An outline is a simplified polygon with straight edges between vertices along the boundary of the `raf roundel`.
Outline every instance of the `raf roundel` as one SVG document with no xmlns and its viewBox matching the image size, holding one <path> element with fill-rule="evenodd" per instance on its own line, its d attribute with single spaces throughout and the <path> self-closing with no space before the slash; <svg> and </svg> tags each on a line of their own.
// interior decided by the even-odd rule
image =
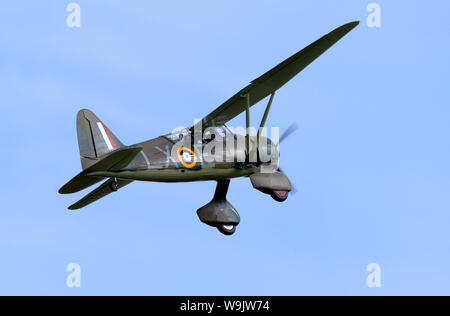
<svg viewBox="0 0 450 316">
<path fill-rule="evenodd" d="M 180 147 L 182 148 L 179 148 L 177 153 L 178 155 L 178 157 L 183 166 L 187 168 L 192 168 L 196 165 L 197 159 L 197 158 L 194 152 L 190 149 L 185 147 Z"/>
</svg>

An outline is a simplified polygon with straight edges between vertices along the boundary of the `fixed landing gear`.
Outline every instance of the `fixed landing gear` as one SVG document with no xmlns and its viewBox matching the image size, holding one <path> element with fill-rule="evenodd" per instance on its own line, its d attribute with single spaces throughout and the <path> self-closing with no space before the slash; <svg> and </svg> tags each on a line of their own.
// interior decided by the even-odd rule
<svg viewBox="0 0 450 316">
<path fill-rule="evenodd" d="M 288 191 L 278 191 L 274 190 L 270 192 L 270 194 L 275 201 L 279 202 L 283 202 L 287 200 L 289 193 Z"/>
<path fill-rule="evenodd" d="M 110 189 L 114 192 L 118 191 L 119 187 L 119 185 L 116 178 L 114 178 L 114 179 L 110 184 Z"/>
<path fill-rule="evenodd" d="M 228 189 L 230 180 L 219 180 L 216 189 L 215 194 L 211 202 L 196 211 L 199 217 L 202 222 L 210 226 L 215 227 L 223 234 L 228 236 L 234 234 L 236 230 L 236 226 L 240 223 L 240 216 L 232 205 L 226 200 L 226 196 Z"/>
</svg>

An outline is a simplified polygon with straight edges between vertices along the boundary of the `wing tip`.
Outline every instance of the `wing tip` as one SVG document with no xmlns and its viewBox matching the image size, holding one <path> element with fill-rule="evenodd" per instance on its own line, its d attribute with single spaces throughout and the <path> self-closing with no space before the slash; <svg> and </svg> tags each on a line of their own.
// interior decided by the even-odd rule
<svg viewBox="0 0 450 316">
<path fill-rule="evenodd" d="M 344 24 L 330 32 L 330 34 L 337 33 L 345 32 L 343 33 L 345 34 L 349 32 L 354 29 L 354 28 L 360 24 L 360 22 L 361 21 L 358 20 L 354 21 Z"/>
<path fill-rule="evenodd" d="M 360 21 L 358 20 L 355 21 L 353 21 L 348 23 L 341 26 L 341 27 L 339 28 L 348 29 L 349 32 L 351 30 L 360 24 Z"/>
</svg>

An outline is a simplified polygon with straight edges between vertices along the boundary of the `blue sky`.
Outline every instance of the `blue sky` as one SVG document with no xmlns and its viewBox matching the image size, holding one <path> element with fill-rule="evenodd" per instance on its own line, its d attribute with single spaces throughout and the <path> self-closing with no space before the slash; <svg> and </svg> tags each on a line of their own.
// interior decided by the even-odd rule
<svg viewBox="0 0 450 316">
<path fill-rule="evenodd" d="M 0 15 L 1 36 L 0 71 L 3 146 L 0 162 L 3 167 L 2 204 L 0 215 L 0 294 L 89 295 L 97 294 L 204 295 L 298 295 L 311 294 L 344 295 L 450 294 L 450 137 L 448 97 L 449 45 L 448 2 L 378 1 L 382 9 L 382 28 L 369 28 L 366 23 L 368 1 L 213 1 L 77 1 L 81 7 L 81 28 L 66 27 L 66 5 L 71 1 L 17 1 L 2 4 Z M 252 188 L 249 179 L 232 180 L 228 197 L 242 217 L 236 234 L 227 238 L 199 221 L 195 212 L 212 198 L 215 186 L 213 182 L 181 184 L 135 183 L 80 211 L 70 212 L 65 208 L 88 192 L 62 197 L 56 190 L 80 170 L 75 124 L 76 112 L 83 107 L 93 110 L 126 145 L 168 133 L 176 126 L 192 124 L 193 119 L 203 117 L 253 79 L 334 28 L 352 20 L 361 20 L 362 24 L 278 92 L 268 122 L 283 129 L 296 120 L 300 129 L 281 146 L 281 165 L 299 191 L 282 205 Z M 382 288 L 366 287 L 366 265 L 378 262 L 382 272 Z M 77 262 L 81 267 L 82 288 L 66 287 L 66 265 Z M 257 124 L 264 109 L 263 103 L 254 107 L 251 120 Z M 239 117 L 232 123 L 243 125 L 244 117 Z"/>
</svg>

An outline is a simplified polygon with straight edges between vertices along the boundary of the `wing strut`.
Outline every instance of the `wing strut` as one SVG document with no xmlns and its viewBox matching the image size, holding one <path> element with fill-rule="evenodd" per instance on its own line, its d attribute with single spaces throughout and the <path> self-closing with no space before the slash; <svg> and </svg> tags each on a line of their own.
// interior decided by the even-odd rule
<svg viewBox="0 0 450 316">
<path fill-rule="evenodd" d="M 244 97 L 246 98 L 246 147 L 248 155 L 250 154 L 250 97 L 248 93 L 243 96 Z"/>
<path fill-rule="evenodd" d="M 246 98 L 246 110 L 245 108 L 246 114 L 246 149 L 249 154 L 250 150 L 250 100 L 250 96 L 248 93 L 244 95 L 241 95 L 241 97 Z M 272 92 L 264 113 L 258 130 L 256 139 L 257 141 L 258 146 L 261 129 L 265 126 L 265 124 L 274 98 L 276 91 Z"/>
<path fill-rule="evenodd" d="M 261 121 L 260 126 L 257 133 L 257 141 L 259 145 L 259 139 L 261 130 L 265 125 L 270 109 L 276 92 L 272 92 L 272 93 L 267 105 Z"/>
</svg>

